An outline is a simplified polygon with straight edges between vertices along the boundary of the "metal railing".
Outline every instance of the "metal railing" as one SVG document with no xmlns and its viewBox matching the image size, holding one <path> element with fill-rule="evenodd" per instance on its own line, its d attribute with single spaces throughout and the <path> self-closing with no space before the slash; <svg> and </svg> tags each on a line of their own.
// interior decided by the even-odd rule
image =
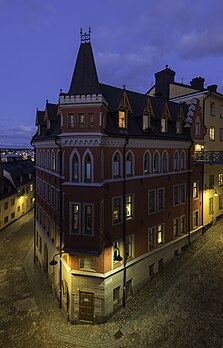
<svg viewBox="0 0 223 348">
<path fill-rule="evenodd" d="M 194 152 L 194 156 L 193 161 L 194 164 L 223 164 L 223 151 L 201 151 L 199 152 Z"/>
</svg>

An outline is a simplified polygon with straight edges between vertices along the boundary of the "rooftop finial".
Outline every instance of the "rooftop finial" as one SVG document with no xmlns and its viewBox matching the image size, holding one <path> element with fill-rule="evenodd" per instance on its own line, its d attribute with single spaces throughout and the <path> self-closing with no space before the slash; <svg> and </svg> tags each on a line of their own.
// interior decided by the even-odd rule
<svg viewBox="0 0 223 348">
<path fill-rule="evenodd" d="M 83 33 L 83 31 L 81 27 L 80 33 L 81 39 L 81 43 L 91 42 L 90 41 L 91 28 L 89 27 L 88 33 L 86 32 Z"/>
</svg>

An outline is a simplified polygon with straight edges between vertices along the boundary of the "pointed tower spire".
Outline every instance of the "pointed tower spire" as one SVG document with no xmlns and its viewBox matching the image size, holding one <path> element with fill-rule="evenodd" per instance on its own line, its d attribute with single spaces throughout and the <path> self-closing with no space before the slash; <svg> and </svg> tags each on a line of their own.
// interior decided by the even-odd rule
<svg viewBox="0 0 223 348">
<path fill-rule="evenodd" d="M 90 41 L 90 35 L 91 31 L 89 27 L 89 33 L 83 33 L 82 28 L 80 32 L 81 38 L 81 43 L 78 54 L 70 87 L 68 94 L 72 95 L 83 94 L 96 94 L 100 93 L 99 83 L 95 63 L 94 58 Z"/>
</svg>

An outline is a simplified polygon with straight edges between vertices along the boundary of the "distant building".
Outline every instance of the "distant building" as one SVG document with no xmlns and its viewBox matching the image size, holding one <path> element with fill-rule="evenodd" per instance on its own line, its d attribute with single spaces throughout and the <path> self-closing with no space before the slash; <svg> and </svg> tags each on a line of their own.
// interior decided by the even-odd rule
<svg viewBox="0 0 223 348">
<path fill-rule="evenodd" d="M 89 35 L 81 33 L 81 43 L 69 91 L 65 93 L 60 93 L 58 105 L 47 103 L 44 111 L 37 110 L 36 118 L 37 132 L 33 139 L 36 152 L 36 216 L 35 253 L 36 261 L 47 275 L 55 290 L 61 306 L 65 309 L 70 321 L 104 322 L 121 304 L 125 307 L 126 301 L 148 282 L 155 273 L 159 272 L 167 261 L 180 253 L 183 248 L 202 231 L 202 165 L 192 163 L 196 143 L 203 143 L 204 135 L 203 121 L 199 101 L 194 98 L 190 105 L 165 100 L 159 96 L 155 97 L 104 84 L 99 83 L 92 50 Z M 200 126 L 200 132 L 195 134 L 197 121 Z M 58 265 L 49 264 L 53 257 Z"/>
<path fill-rule="evenodd" d="M 19 218 L 24 214 L 34 207 L 35 197 L 35 184 L 34 165 L 33 161 L 29 160 L 16 160 L 18 161 L 0 163 L 0 229 L 2 229 L 12 222 Z"/>
</svg>

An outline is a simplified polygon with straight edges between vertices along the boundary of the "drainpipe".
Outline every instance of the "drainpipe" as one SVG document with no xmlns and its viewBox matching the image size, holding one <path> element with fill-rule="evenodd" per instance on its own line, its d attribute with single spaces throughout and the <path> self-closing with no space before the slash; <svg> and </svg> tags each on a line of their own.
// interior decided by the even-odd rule
<svg viewBox="0 0 223 348">
<path fill-rule="evenodd" d="M 126 162 L 125 158 L 126 154 L 126 147 L 129 141 L 129 137 L 128 134 L 125 138 L 125 143 L 123 149 L 123 243 L 124 251 L 123 278 L 123 305 L 124 309 L 126 305 L 126 263 L 127 259 L 126 242 Z"/>
<path fill-rule="evenodd" d="M 206 164 L 202 163 L 202 227 L 203 225 L 202 229 L 202 233 L 204 233 L 204 175 L 205 171 L 204 167 L 205 165 Z M 207 133 L 207 129 L 205 125 L 205 102 L 206 100 L 212 93 L 210 90 L 209 93 L 205 98 L 204 96 L 203 103 L 203 126 L 205 129 L 205 133 L 203 137 L 204 139 L 204 137 Z"/>
<path fill-rule="evenodd" d="M 59 271 L 59 281 L 60 285 L 59 294 L 59 308 L 62 308 L 62 198 L 63 200 L 62 191 L 62 154 L 61 145 L 58 141 L 58 137 L 56 135 L 55 140 L 55 144 L 58 145 L 59 149 L 60 159 L 59 173 L 60 181 L 60 213 L 59 220 L 60 238 L 60 254 Z"/>
<path fill-rule="evenodd" d="M 191 225 L 190 221 L 191 217 L 191 182 L 190 178 L 191 160 L 191 149 L 193 145 L 193 142 L 189 147 L 188 165 L 188 245 L 192 244 L 191 243 L 190 232 Z"/>
<path fill-rule="evenodd" d="M 34 189 L 35 187 L 34 194 L 35 201 L 34 204 L 34 222 L 33 233 L 34 249 L 33 253 L 34 263 L 36 263 L 36 195 L 37 197 L 36 192 L 37 192 L 36 185 L 36 169 L 35 172 L 35 184 Z M 34 161 L 36 167 L 36 148 L 34 144 L 33 145 L 33 140 L 31 140 L 30 143 L 34 148 Z"/>
</svg>

